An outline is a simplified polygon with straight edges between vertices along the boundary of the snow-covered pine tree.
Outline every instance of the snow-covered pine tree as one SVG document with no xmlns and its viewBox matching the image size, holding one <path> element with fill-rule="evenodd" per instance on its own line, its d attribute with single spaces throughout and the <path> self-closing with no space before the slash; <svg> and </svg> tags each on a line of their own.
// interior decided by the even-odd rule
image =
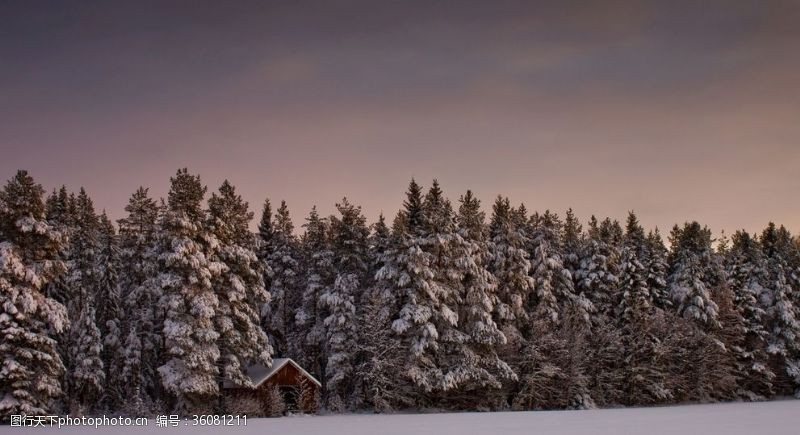
<svg viewBox="0 0 800 435">
<path fill-rule="evenodd" d="M 589 227 L 585 246 L 581 253 L 580 265 L 575 275 L 576 291 L 583 295 L 592 302 L 593 309 L 591 314 L 593 325 L 602 325 L 612 320 L 616 299 L 619 280 L 619 257 L 618 252 L 613 246 L 608 234 L 601 231 L 596 218 L 592 216 L 589 223 Z"/>
<path fill-rule="evenodd" d="M 218 245 L 216 238 L 205 229 L 206 215 L 201 205 L 206 189 L 201 183 L 199 176 L 190 175 L 184 167 L 171 180 L 171 188 L 168 195 L 168 208 L 159 221 L 158 260 L 158 278 L 163 294 L 159 305 L 165 310 L 163 326 L 165 361 L 158 369 L 163 387 L 174 399 L 173 408 L 178 414 L 207 413 L 219 391 L 217 381 L 219 373 L 216 363 L 220 356 L 218 344 L 219 334 L 215 329 L 214 320 L 218 306 L 218 301 L 211 282 L 228 268 L 214 259 Z"/>
<path fill-rule="evenodd" d="M 125 314 L 125 322 L 123 326 L 123 365 L 120 378 L 125 380 L 124 393 L 126 400 L 125 410 L 136 415 L 144 415 L 159 396 L 160 386 L 156 370 L 163 347 L 161 310 L 157 310 L 157 305 L 162 295 L 160 286 L 155 278 L 157 271 L 157 254 L 156 250 L 157 222 L 161 209 L 155 200 L 149 197 L 147 188 L 140 187 L 132 194 L 125 209 L 127 216 L 118 220 L 119 232 L 119 257 L 121 274 L 119 280 Z"/>
<path fill-rule="evenodd" d="M 48 223 L 63 236 L 66 242 L 62 243 L 58 254 L 60 260 L 64 262 L 68 261 L 70 253 L 70 245 L 69 240 L 76 221 L 75 212 L 75 197 L 69 193 L 64 185 L 58 191 L 54 191 L 48 198 L 46 202 L 46 218 Z M 57 277 L 45 287 L 45 294 L 65 305 L 68 298 L 69 290 L 66 282 L 67 274 L 62 274 Z M 64 343 L 60 343 L 61 346 L 66 346 L 66 339 Z"/>
<path fill-rule="evenodd" d="M 105 370 L 105 377 L 106 381 L 105 392 L 106 402 L 110 409 L 119 409 L 128 399 L 124 389 L 128 380 L 122 376 L 125 361 L 124 354 L 124 340 L 123 329 L 125 321 L 125 315 L 119 281 L 119 248 L 115 227 L 103 210 L 99 218 L 98 237 L 99 252 L 98 256 L 99 276 L 99 283 L 97 297 L 97 317 L 96 322 L 103 340 L 103 348 L 102 359 Z"/>
<path fill-rule="evenodd" d="M 792 278 L 789 262 L 792 246 L 791 236 L 784 228 L 780 229 L 770 222 L 767 228 L 763 231 L 760 239 L 766 262 L 767 276 L 770 291 L 763 293 L 763 303 L 767 307 L 769 338 L 767 352 L 773 356 L 773 370 L 776 374 L 775 385 L 777 394 L 788 394 L 792 392 L 800 398 L 800 322 L 797 317 L 797 311 L 794 305 L 793 289 L 789 283 Z"/>
<path fill-rule="evenodd" d="M 562 256 L 562 250 L 560 238 L 561 224 L 559 217 L 548 210 L 542 215 L 533 215 L 530 221 L 530 226 L 533 230 L 529 249 L 532 267 L 531 273 L 534 283 L 534 296 L 530 310 L 533 314 L 534 321 L 544 320 L 552 324 L 558 324 L 562 307 L 568 304 L 576 306 L 582 313 L 585 321 L 590 321 L 590 314 L 594 309 L 590 300 L 582 295 L 574 294 L 572 275 L 564 266 Z"/>
<path fill-rule="evenodd" d="M 363 294 L 360 313 L 357 319 L 357 349 L 355 375 L 357 382 L 357 400 L 370 407 L 376 412 L 385 412 L 401 407 L 413 406 L 415 398 L 412 392 L 402 381 L 407 350 L 392 329 L 392 323 L 395 313 L 394 308 L 397 302 L 390 288 L 383 286 L 387 281 L 379 280 Z"/>
<path fill-rule="evenodd" d="M 68 270 L 67 284 L 69 289 L 67 308 L 72 327 L 69 333 L 67 357 L 69 405 L 70 413 L 79 415 L 95 410 L 104 395 L 105 371 L 101 357 L 103 346 L 100 330 L 97 326 L 96 310 L 103 271 L 100 261 L 99 219 L 95 212 L 93 202 L 82 187 L 76 201 L 77 212 L 75 226 L 71 240 L 70 258 L 67 264 Z"/>
<path fill-rule="evenodd" d="M 217 346 L 220 352 L 218 364 L 221 378 L 240 386 L 251 386 L 246 370 L 249 364 L 258 363 L 268 367 L 272 364 L 272 349 L 264 332 L 261 328 L 259 309 L 270 301 L 263 281 L 264 273 L 254 249 L 255 240 L 248 227 L 254 215 L 248 209 L 248 204 L 236 192 L 234 186 L 225 180 L 217 193 L 213 193 L 208 202 L 208 228 L 219 244 L 214 259 L 226 266 L 223 272 L 213 279 L 213 287 L 219 304 L 214 315 L 214 324 L 219 337 Z"/>
<path fill-rule="evenodd" d="M 71 322 L 72 328 L 70 334 L 70 351 L 69 396 L 70 415 L 82 415 L 98 408 L 104 392 L 105 382 L 105 370 L 101 356 L 103 349 L 103 344 L 101 334 L 96 322 L 96 313 L 93 300 L 84 300 L 78 305 L 79 311 Z"/>
<path fill-rule="evenodd" d="M 456 344 L 455 361 L 455 371 L 463 380 L 459 388 L 468 392 L 467 396 L 473 395 L 479 390 L 485 400 L 477 406 L 498 407 L 503 399 L 499 393 L 502 386 L 518 378 L 508 364 L 498 356 L 497 349 L 507 343 L 507 339 L 493 319 L 493 314 L 497 300 L 496 290 L 497 286 L 496 280 L 486 267 L 491 259 L 484 214 L 480 208 L 480 201 L 468 190 L 459 200 L 460 205 L 456 218 L 458 225 L 458 237 L 453 238 L 453 267 L 461 279 L 459 285 L 458 330 L 466 334 L 465 342 Z M 460 407 L 468 406 L 462 403 Z"/>
<path fill-rule="evenodd" d="M 769 334 L 765 327 L 766 313 L 759 301 L 769 284 L 765 261 L 759 242 L 744 231 L 736 231 L 732 238 L 732 244 L 725 256 L 725 271 L 727 279 L 727 286 L 732 293 L 731 305 L 741 319 L 741 331 L 737 331 L 730 322 L 722 322 L 727 334 L 731 334 L 727 344 L 736 354 L 739 370 L 740 396 L 752 400 L 772 397 L 773 393 L 772 382 L 775 376 L 769 365 L 766 350 Z"/>
<path fill-rule="evenodd" d="M 624 241 L 624 231 L 619 221 L 611 219 L 607 217 L 601 222 L 600 227 L 601 236 L 616 249 L 620 249 Z"/>
<path fill-rule="evenodd" d="M 686 318 L 694 321 L 703 328 L 716 328 L 720 326 L 717 317 L 717 306 L 711 297 L 711 291 L 719 277 L 715 268 L 710 230 L 700 226 L 698 222 L 686 223 L 682 229 L 676 226 L 672 231 L 673 246 L 670 254 L 671 260 L 670 272 L 668 278 L 668 285 L 671 297 L 677 308 L 678 314 Z"/>
<path fill-rule="evenodd" d="M 272 284 L 273 269 L 270 266 L 270 256 L 274 248 L 274 241 L 273 237 L 275 232 L 272 213 L 271 201 L 267 198 L 263 203 L 261 216 L 258 226 L 258 231 L 255 238 L 255 249 L 263 276 L 264 286 L 268 294 Z M 271 298 L 264 306 L 258 307 L 261 321 L 262 329 L 268 330 L 267 325 L 269 324 L 270 306 Z"/>
<path fill-rule="evenodd" d="M 523 339 L 521 332 L 527 330 L 528 314 L 526 309 L 534 287 L 533 279 L 529 275 L 531 267 L 528 253 L 526 249 L 527 241 L 526 235 L 520 223 L 513 218 L 512 211 L 508 198 L 498 196 L 493 205 L 493 212 L 489 232 L 491 257 L 488 262 L 488 269 L 497 280 L 497 302 L 494 309 L 494 318 L 511 345 L 520 345 Z M 510 352 L 516 355 L 516 350 Z"/>
<path fill-rule="evenodd" d="M 362 295 L 358 309 L 357 324 L 357 347 L 355 375 L 356 381 L 356 404 L 360 407 L 367 405 L 377 412 L 389 411 L 399 406 L 412 406 L 413 400 L 408 394 L 409 390 L 400 382 L 405 351 L 400 341 L 393 331 L 391 325 L 397 311 L 396 307 L 397 301 L 393 292 L 393 283 L 375 278 L 384 266 L 395 241 L 400 239 L 403 231 L 402 218 L 396 219 L 394 231 L 388 229 L 382 212 L 377 222 L 372 225 L 372 233 L 369 239 L 370 262 L 369 285 Z"/>
<path fill-rule="evenodd" d="M 622 362 L 623 376 L 622 400 L 626 405 L 664 403 L 673 397 L 666 385 L 664 372 L 660 365 L 664 350 L 657 330 L 653 324 L 653 304 L 650 289 L 647 284 L 648 270 L 639 259 L 640 254 L 643 231 L 634 218 L 628 220 L 628 230 L 626 234 L 626 243 L 622 250 L 619 287 L 621 297 L 617 310 L 617 322 L 624 358 Z"/>
<path fill-rule="evenodd" d="M 294 226 L 286 202 L 281 200 L 281 205 L 276 211 L 274 222 L 270 218 L 269 208 L 265 205 L 261 221 L 259 235 L 261 239 L 262 257 L 266 259 L 267 266 L 271 271 L 269 292 L 271 301 L 262 312 L 262 326 L 266 330 L 275 355 L 294 357 L 302 360 L 299 349 L 302 344 L 302 338 L 295 324 L 295 313 L 301 302 L 302 289 L 300 260 L 301 255 L 299 243 L 294 233 Z"/>
<path fill-rule="evenodd" d="M 563 243 L 563 257 L 564 264 L 576 280 L 576 273 L 580 266 L 581 257 L 583 249 L 584 239 L 582 227 L 579 221 L 575 216 L 573 211 L 570 207 L 566 213 L 561 236 Z M 577 281 L 574 284 L 577 290 Z"/>
<path fill-rule="evenodd" d="M 603 322 L 597 322 L 589 338 L 587 375 L 592 381 L 591 395 L 599 405 L 606 406 L 628 403 L 662 403 L 670 398 L 670 392 L 666 387 L 662 359 L 665 351 L 661 343 L 663 321 L 653 313 L 651 288 L 648 283 L 649 269 L 645 266 L 649 253 L 644 231 L 632 211 L 628 217 L 621 247 L 616 247 L 617 225 L 608 218 L 599 224 L 595 218 L 590 221 L 589 238 L 599 241 L 587 251 L 604 252 L 615 260 L 610 264 L 616 281 L 600 299 L 612 305 L 600 311 L 605 313 Z"/>
<path fill-rule="evenodd" d="M 51 224 L 59 227 L 70 228 L 75 225 L 75 218 L 72 212 L 74 208 L 70 201 L 70 195 L 65 185 L 62 185 L 57 191 L 53 190 L 52 194 L 46 199 L 46 215 L 47 219 Z"/>
<path fill-rule="evenodd" d="M 744 386 L 748 384 L 759 384 L 768 379 L 764 378 L 765 373 L 756 369 L 751 353 L 744 347 L 747 337 L 747 330 L 745 320 L 742 315 L 736 308 L 734 301 L 735 297 L 734 292 L 726 283 L 714 289 L 712 296 L 718 307 L 718 319 L 721 325 L 719 329 L 710 332 L 709 336 L 717 343 L 721 343 L 720 350 L 720 357 L 716 370 L 721 373 L 725 373 L 732 381 L 721 386 L 715 386 L 715 394 L 718 400 L 732 400 L 736 399 L 761 400 L 760 396 Z M 720 256 L 727 252 L 727 248 L 718 251 Z"/>
<path fill-rule="evenodd" d="M 368 243 L 369 231 L 366 224 L 366 219 L 361 213 L 361 208 L 350 203 L 346 197 L 336 206 L 340 216 L 330 217 L 330 238 L 336 276 L 333 285 L 326 288 L 318 300 L 328 314 L 323 321 L 327 343 L 327 359 L 326 370 L 328 407 L 333 410 L 340 410 L 353 407 L 355 382 L 354 373 L 357 325 L 356 301 L 361 299 L 369 266 Z"/>
<path fill-rule="evenodd" d="M 591 346 L 589 340 L 589 325 L 586 321 L 584 312 L 578 305 L 568 304 L 563 308 L 558 324 L 554 324 L 548 319 L 535 320 L 534 326 L 541 334 L 531 338 L 521 352 L 522 357 L 518 365 L 520 381 L 511 398 L 512 408 L 520 410 L 543 409 L 591 409 L 597 407 L 591 389 L 590 367 L 596 365 L 597 361 L 592 360 Z"/>
<path fill-rule="evenodd" d="M 64 237 L 45 221 L 44 190 L 26 171 L 19 171 L 0 191 L 0 333 L 4 339 L 0 343 L 0 421 L 6 422 L 13 415 L 46 415 L 55 412 L 55 402 L 63 393 L 61 382 L 65 369 L 54 336 L 61 333 L 69 324 L 65 306 L 43 294 L 44 287 L 66 270 L 58 256 Z"/>
<path fill-rule="evenodd" d="M 666 310 L 673 307 L 667 286 L 667 273 L 669 266 L 667 260 L 668 250 L 664 244 L 658 228 L 654 228 L 656 229 L 649 232 L 646 239 L 647 251 L 648 255 L 645 265 L 648 270 L 647 282 L 655 307 Z"/>
<path fill-rule="evenodd" d="M 333 286 L 335 278 L 334 259 L 330 244 L 328 220 L 320 217 L 314 205 L 304 225 L 305 231 L 302 237 L 301 242 L 303 257 L 303 267 L 305 274 L 305 286 L 302 296 L 302 302 L 296 313 L 295 318 L 299 336 L 301 363 L 321 379 L 323 386 L 323 394 L 326 394 L 326 386 L 327 380 L 325 376 L 327 362 L 326 335 L 324 321 L 328 314 L 328 309 L 320 303 L 320 296 Z"/>
<path fill-rule="evenodd" d="M 411 327 L 404 333 L 413 342 L 409 374 L 418 388 L 430 398 L 436 400 L 472 381 L 473 374 L 463 366 L 463 347 L 469 336 L 459 329 L 459 306 L 463 303 L 461 290 L 464 273 L 459 264 L 468 259 L 463 248 L 464 242 L 457 232 L 455 218 L 451 203 L 445 196 L 437 180 L 434 180 L 422 203 L 422 223 L 419 234 L 420 246 L 428 255 L 432 275 L 426 286 L 408 294 L 400 314 L 400 322 L 404 321 Z"/>
<path fill-rule="evenodd" d="M 622 242 L 622 247 L 627 247 L 634 250 L 638 260 L 644 265 L 646 264 L 646 260 L 649 255 L 647 240 L 643 226 L 639 222 L 638 218 L 634 212 L 630 210 L 626 222 L 625 231 Z"/>
<path fill-rule="evenodd" d="M 561 407 L 588 408 L 594 407 L 594 400 L 588 393 L 582 358 L 573 358 L 570 352 L 579 350 L 572 349 L 572 343 L 585 343 L 591 323 L 592 303 L 582 294 L 574 294 L 572 274 L 562 265 L 561 224 L 558 216 L 548 211 L 541 215 L 535 213 L 528 221 L 528 229 L 532 234 L 530 248 L 532 268 L 531 275 L 534 282 L 535 295 L 529 303 L 530 321 L 529 331 L 526 335 L 527 341 L 520 353 L 520 362 L 516 367 L 520 380 L 513 402 L 515 408 L 526 409 Z M 548 393 L 557 390 L 565 393 Z M 564 385 L 570 386 L 562 391 Z"/>
<path fill-rule="evenodd" d="M 385 264 L 376 276 L 398 298 L 399 312 L 394 314 L 392 328 L 407 351 L 403 365 L 402 379 L 419 405 L 431 400 L 431 395 L 453 387 L 444 382 L 448 379 L 439 364 L 445 353 L 439 341 L 451 340 L 459 334 L 455 329 L 458 321 L 451 289 L 441 281 L 447 260 L 446 246 L 454 229 L 451 206 L 443 196 L 437 183 L 428 193 L 423 201 L 419 185 L 412 179 L 407 192 L 407 198 L 395 226 L 397 234 L 393 246 L 386 255 Z"/>
<path fill-rule="evenodd" d="M 390 247 L 392 240 L 391 229 L 387 226 L 383 213 L 381 213 L 377 221 L 371 226 L 371 234 L 368 240 L 369 250 L 369 267 L 370 283 L 374 282 L 374 275 L 383 265 L 383 257 Z"/>
</svg>

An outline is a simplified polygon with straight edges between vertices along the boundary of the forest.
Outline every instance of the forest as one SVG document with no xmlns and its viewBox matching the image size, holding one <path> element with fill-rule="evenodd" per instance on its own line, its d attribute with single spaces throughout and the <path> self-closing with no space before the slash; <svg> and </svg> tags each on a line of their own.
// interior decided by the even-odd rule
<svg viewBox="0 0 800 435">
<path fill-rule="evenodd" d="M 736 232 L 715 239 L 710 228 L 692 220 L 673 227 L 668 234 L 644 228 L 632 211 L 625 222 L 594 216 L 582 223 L 572 212 L 530 211 L 500 195 L 488 209 L 468 190 L 452 202 L 435 179 L 427 189 L 412 180 L 396 216 L 368 223 L 360 207 L 343 197 L 332 216 L 320 216 L 315 207 L 296 225 L 285 202 L 263 202 L 254 233 L 255 213 L 227 180 L 210 195 L 199 176 L 181 168 L 171 179 L 167 198 L 153 198 L 144 186 L 131 194 L 122 218 L 113 223 L 84 189 L 72 193 L 64 186 L 49 193 L 25 171 L 17 171 L 0 192 L 0 421 L 12 415 L 74 415 L 237 414 L 243 405 L 227 399 L 221 383 L 249 386 L 246 367 L 281 357 L 293 358 L 322 382 L 321 399 L 323 412 L 576 409 L 726 401 L 758 401 L 800 394 L 800 240 L 779 224 L 768 223 L 760 233 Z M 250 413 L 271 416 L 267 408 Z"/>
</svg>

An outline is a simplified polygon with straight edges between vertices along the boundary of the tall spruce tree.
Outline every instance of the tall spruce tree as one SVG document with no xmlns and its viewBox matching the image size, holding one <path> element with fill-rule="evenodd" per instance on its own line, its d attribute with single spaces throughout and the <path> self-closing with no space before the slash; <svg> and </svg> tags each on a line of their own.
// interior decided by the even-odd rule
<svg viewBox="0 0 800 435">
<path fill-rule="evenodd" d="M 302 290 L 299 242 L 294 233 L 294 226 L 286 202 L 281 200 L 281 206 L 277 209 L 274 221 L 269 218 L 269 208 L 265 206 L 261 222 L 259 235 L 262 241 L 263 256 L 266 260 L 267 266 L 272 272 L 269 288 L 270 302 L 262 311 L 262 324 L 276 355 L 284 357 L 299 357 L 302 340 L 296 327 L 295 312 L 300 307 Z M 265 222 L 271 222 L 270 226 Z"/>
<path fill-rule="evenodd" d="M 261 263 L 261 267 L 264 273 L 264 285 L 267 290 L 272 286 L 272 268 L 269 267 L 269 258 L 275 246 L 275 239 L 274 241 L 275 230 L 272 220 L 272 205 L 268 198 L 264 200 L 264 204 L 261 208 L 261 218 L 258 222 L 258 233 L 256 239 L 256 252 L 258 259 Z M 269 310 L 269 305 L 267 305 L 266 310 Z M 266 308 L 262 307 L 262 311 Z"/>
<path fill-rule="evenodd" d="M 497 349 L 508 341 L 492 317 L 497 301 L 497 281 L 487 268 L 491 256 L 484 213 L 480 210 L 480 201 L 468 190 L 459 200 L 459 209 L 456 218 L 458 226 L 458 234 L 453 240 L 454 244 L 453 253 L 454 269 L 460 277 L 459 287 L 458 330 L 466 334 L 466 342 L 458 343 L 455 364 L 463 380 L 459 382 L 459 388 L 473 394 L 477 391 L 483 391 L 486 402 L 483 406 L 498 406 L 502 398 L 499 393 L 503 385 L 518 378 L 510 366 L 498 356 Z"/>
<path fill-rule="evenodd" d="M 454 295 L 440 280 L 442 268 L 446 259 L 445 247 L 454 228 L 451 205 L 445 200 L 437 183 L 430 190 L 423 200 L 420 186 L 412 179 L 406 195 L 405 208 L 400 215 L 396 227 L 398 233 L 393 246 L 387 254 L 385 264 L 377 275 L 398 298 L 399 312 L 395 313 L 392 328 L 408 351 L 401 380 L 413 391 L 418 404 L 423 404 L 430 400 L 432 395 L 451 387 L 448 376 L 439 365 L 445 351 L 440 345 L 440 339 L 457 336 L 455 329 L 458 320 L 452 299 Z"/>
<path fill-rule="evenodd" d="M 323 321 L 327 344 L 327 356 L 326 369 L 328 404 L 330 409 L 339 410 L 353 407 L 355 383 L 354 374 L 357 340 L 356 301 L 361 299 L 369 266 L 368 245 L 369 231 L 366 224 L 366 219 L 361 213 L 361 209 L 344 198 L 336 205 L 339 215 L 330 217 L 330 238 L 336 274 L 333 286 L 328 286 L 320 297 L 320 303 L 328 312 Z"/>
<path fill-rule="evenodd" d="M 158 279 L 163 295 L 159 304 L 165 309 L 163 327 L 165 356 L 164 363 L 158 369 L 163 387 L 172 395 L 174 409 L 180 414 L 200 413 L 209 412 L 212 400 L 219 393 L 217 381 L 219 371 L 216 364 L 220 356 L 218 342 L 219 334 L 215 329 L 214 321 L 218 307 L 218 299 L 211 282 L 228 269 L 223 263 L 214 260 L 218 245 L 216 238 L 205 229 L 206 214 L 201 205 L 206 189 L 201 183 L 199 176 L 190 175 L 184 167 L 171 180 L 171 187 L 168 197 L 168 207 L 159 222 L 158 259 Z"/>
<path fill-rule="evenodd" d="M 534 281 L 534 287 L 535 297 L 532 302 L 531 310 L 535 321 L 544 321 L 554 324 L 559 324 L 562 307 L 570 304 L 578 307 L 584 320 L 588 322 L 593 308 L 590 300 L 582 295 L 575 295 L 571 273 L 564 266 L 560 236 L 562 224 L 558 216 L 548 210 L 542 215 L 534 214 L 530 220 L 529 227 L 532 234 L 529 251 L 532 265 L 531 276 Z"/>
<path fill-rule="evenodd" d="M 785 228 L 778 228 L 771 222 L 761 235 L 761 245 L 765 257 L 768 280 L 770 291 L 764 294 L 768 317 L 767 323 L 770 334 L 767 351 L 773 356 L 773 369 L 776 375 L 775 385 L 779 393 L 786 394 L 792 392 L 800 398 L 800 324 L 794 304 L 793 289 L 789 283 L 792 275 L 789 264 L 790 252 L 792 246 L 791 237 Z"/>
<path fill-rule="evenodd" d="M 137 415 L 146 413 L 158 396 L 160 385 L 156 371 L 163 348 L 161 311 L 156 309 L 161 296 L 161 287 L 155 278 L 157 271 L 157 262 L 156 239 L 158 231 L 157 224 L 160 208 L 156 201 L 149 197 L 148 189 L 141 187 L 134 192 L 125 208 L 126 216 L 118 221 L 119 231 L 119 258 L 121 270 L 119 281 L 122 297 L 122 303 L 126 314 L 123 329 L 123 364 L 120 377 L 125 380 L 124 391 L 127 410 Z"/>
<path fill-rule="evenodd" d="M 119 274 L 120 268 L 119 247 L 114 226 L 104 211 L 100 216 L 98 232 L 99 255 L 98 260 L 100 269 L 97 310 L 97 325 L 103 338 L 103 348 L 102 359 L 105 370 L 105 376 L 106 384 L 105 389 L 106 403 L 110 409 L 118 409 L 128 400 L 124 390 L 127 380 L 121 376 L 124 368 L 124 342 L 123 329 L 125 321 L 125 312 L 119 283 L 120 279 Z"/>
<path fill-rule="evenodd" d="M 566 211 L 561 237 L 563 242 L 563 249 L 564 265 L 575 278 L 578 270 L 580 266 L 581 256 L 583 248 L 583 232 L 582 227 L 579 221 L 575 216 L 571 208 Z M 574 286 L 577 288 L 577 281 Z"/>
<path fill-rule="evenodd" d="M 530 275 L 531 265 L 526 247 L 528 240 L 521 222 L 515 219 L 508 198 L 498 196 L 493 205 L 493 212 L 489 232 L 491 257 L 488 264 L 489 270 L 497 280 L 497 302 L 494 309 L 494 318 L 508 340 L 512 343 L 520 344 L 522 338 L 522 331 L 526 330 L 529 315 L 527 309 L 535 285 Z"/>
<path fill-rule="evenodd" d="M 646 242 L 648 258 L 645 265 L 648 270 L 648 274 L 647 281 L 656 307 L 662 309 L 671 309 L 673 305 L 667 285 L 667 274 L 669 267 L 667 260 L 668 251 L 657 227 L 655 230 L 648 232 Z"/>
<path fill-rule="evenodd" d="M 720 326 L 717 317 L 717 304 L 711 299 L 711 291 L 719 278 L 714 266 L 711 233 L 707 228 L 701 227 L 698 222 L 685 223 L 683 228 L 674 227 L 672 234 L 673 244 L 671 254 L 671 266 L 668 281 L 671 297 L 677 308 L 679 315 L 696 322 L 703 328 L 715 328 Z"/>
<path fill-rule="evenodd" d="M 725 257 L 726 284 L 732 293 L 732 306 L 741 318 L 741 329 L 739 333 L 731 336 L 731 347 L 736 353 L 739 365 L 740 395 L 751 400 L 770 397 L 774 394 L 772 383 L 775 376 L 768 364 L 768 357 L 766 350 L 769 334 L 765 326 L 767 314 L 760 302 L 769 287 L 768 273 L 759 242 L 745 231 L 736 231 L 732 238 L 732 244 Z M 729 322 L 723 322 L 725 329 L 733 332 L 737 332 Z"/>
<path fill-rule="evenodd" d="M 620 265 L 620 300 L 617 309 L 617 321 L 622 354 L 625 358 L 622 362 L 624 381 L 621 400 L 628 405 L 662 403 L 672 398 L 672 394 L 666 384 L 666 374 L 660 365 L 664 351 L 654 320 L 654 312 L 653 299 L 647 283 L 648 271 L 640 259 L 643 232 L 634 218 L 629 218 L 625 245 L 622 250 Z"/>
<path fill-rule="evenodd" d="M 408 389 L 400 382 L 405 351 L 399 338 L 393 331 L 392 322 L 397 311 L 397 300 L 392 282 L 385 279 L 379 279 L 379 274 L 390 259 L 395 241 L 401 240 L 403 231 L 402 214 L 395 220 L 394 229 L 390 230 L 387 226 L 382 213 L 377 221 L 372 227 L 372 233 L 369 242 L 371 267 L 368 280 L 370 284 L 362 295 L 358 320 L 357 338 L 358 344 L 357 363 L 355 371 L 357 396 L 357 404 L 371 407 L 377 412 L 389 411 L 401 406 L 411 406 L 414 401 Z"/>
<path fill-rule="evenodd" d="M 220 355 L 218 363 L 220 375 L 223 379 L 240 386 L 252 386 L 246 368 L 256 362 L 268 367 L 272 364 L 272 349 L 260 324 L 259 308 L 269 302 L 269 295 L 265 289 L 263 280 L 264 274 L 255 251 L 255 240 L 248 227 L 254 215 L 248 209 L 248 204 L 236 192 L 234 186 L 225 180 L 217 193 L 213 193 L 208 202 L 208 229 L 219 244 L 215 251 L 215 260 L 226 266 L 221 274 L 213 279 L 213 288 L 219 303 L 213 318 L 216 331 L 219 335 L 218 344 Z"/>
<path fill-rule="evenodd" d="M 49 224 L 64 237 L 66 242 L 61 244 L 58 255 L 59 260 L 66 263 L 69 259 L 70 253 L 70 245 L 69 240 L 75 225 L 76 220 L 75 197 L 68 192 L 66 186 L 62 185 L 58 191 L 54 191 L 48 198 L 46 202 L 46 219 Z M 65 273 L 57 277 L 45 287 L 45 294 L 65 305 L 68 298 L 69 290 L 66 282 L 67 274 Z M 61 343 L 62 347 L 67 343 Z"/>
<path fill-rule="evenodd" d="M 328 308 L 320 302 L 321 295 L 334 285 L 335 276 L 334 259 L 330 244 L 329 232 L 330 228 L 328 220 L 319 216 L 315 206 L 313 207 L 304 225 L 305 231 L 302 238 L 303 266 L 305 273 L 305 287 L 302 294 L 302 300 L 295 317 L 301 345 L 301 362 L 323 381 L 323 395 L 325 392 L 327 379 L 325 377 L 327 361 L 326 333 L 324 321 L 328 314 Z"/>
<path fill-rule="evenodd" d="M 103 351 L 101 332 L 97 325 L 96 310 L 103 272 L 100 255 L 99 228 L 99 218 L 95 212 L 94 204 L 82 187 L 76 201 L 77 212 L 75 228 L 72 235 L 68 269 L 67 285 L 69 289 L 67 308 L 72 327 L 67 338 L 69 344 L 67 356 L 69 404 L 71 413 L 80 414 L 94 411 L 103 397 L 105 382 L 105 371 L 101 355 Z"/>
<path fill-rule="evenodd" d="M 63 393 L 61 382 L 65 369 L 54 338 L 69 325 L 65 306 L 43 294 L 45 286 L 65 271 L 65 266 L 57 257 L 64 239 L 62 235 L 45 221 L 44 190 L 26 171 L 18 171 L 0 192 L 0 333 L 4 339 L 0 343 L 0 420 L 7 422 L 11 415 L 46 415 L 55 412 L 56 401 Z"/>
<path fill-rule="evenodd" d="M 596 325 L 601 325 L 610 321 L 613 316 L 613 313 L 619 280 L 619 256 L 608 235 L 602 232 L 595 217 L 592 216 L 589 223 L 588 236 L 581 256 L 580 265 L 575 275 L 576 291 L 581 293 L 592 302 L 592 322 Z"/>
</svg>

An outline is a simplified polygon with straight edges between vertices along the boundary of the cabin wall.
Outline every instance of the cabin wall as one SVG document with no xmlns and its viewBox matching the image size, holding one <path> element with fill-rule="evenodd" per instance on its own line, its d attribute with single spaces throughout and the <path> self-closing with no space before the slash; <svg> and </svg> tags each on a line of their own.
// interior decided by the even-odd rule
<svg viewBox="0 0 800 435">
<path fill-rule="evenodd" d="M 297 389 L 298 399 L 298 407 L 302 412 L 311 413 L 317 412 L 319 405 L 319 387 L 299 370 L 291 364 L 287 364 L 270 378 L 255 389 L 239 388 L 230 388 L 225 392 L 233 397 L 254 396 L 265 401 L 270 388 L 291 387 Z"/>
</svg>

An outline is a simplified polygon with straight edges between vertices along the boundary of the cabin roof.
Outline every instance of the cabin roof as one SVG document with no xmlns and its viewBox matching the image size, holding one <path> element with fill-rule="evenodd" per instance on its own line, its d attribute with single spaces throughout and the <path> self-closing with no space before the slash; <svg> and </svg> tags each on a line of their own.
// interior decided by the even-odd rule
<svg viewBox="0 0 800 435">
<path fill-rule="evenodd" d="M 267 367 L 262 364 L 257 364 L 251 365 L 246 368 L 246 373 L 255 387 L 259 386 L 264 382 L 272 377 L 288 364 L 290 364 L 296 368 L 301 374 L 310 380 L 319 387 L 321 387 L 321 383 L 298 364 L 290 358 L 274 358 L 273 363 L 271 367 Z M 224 388 L 236 388 L 238 386 L 226 380 L 223 384 Z"/>
</svg>

